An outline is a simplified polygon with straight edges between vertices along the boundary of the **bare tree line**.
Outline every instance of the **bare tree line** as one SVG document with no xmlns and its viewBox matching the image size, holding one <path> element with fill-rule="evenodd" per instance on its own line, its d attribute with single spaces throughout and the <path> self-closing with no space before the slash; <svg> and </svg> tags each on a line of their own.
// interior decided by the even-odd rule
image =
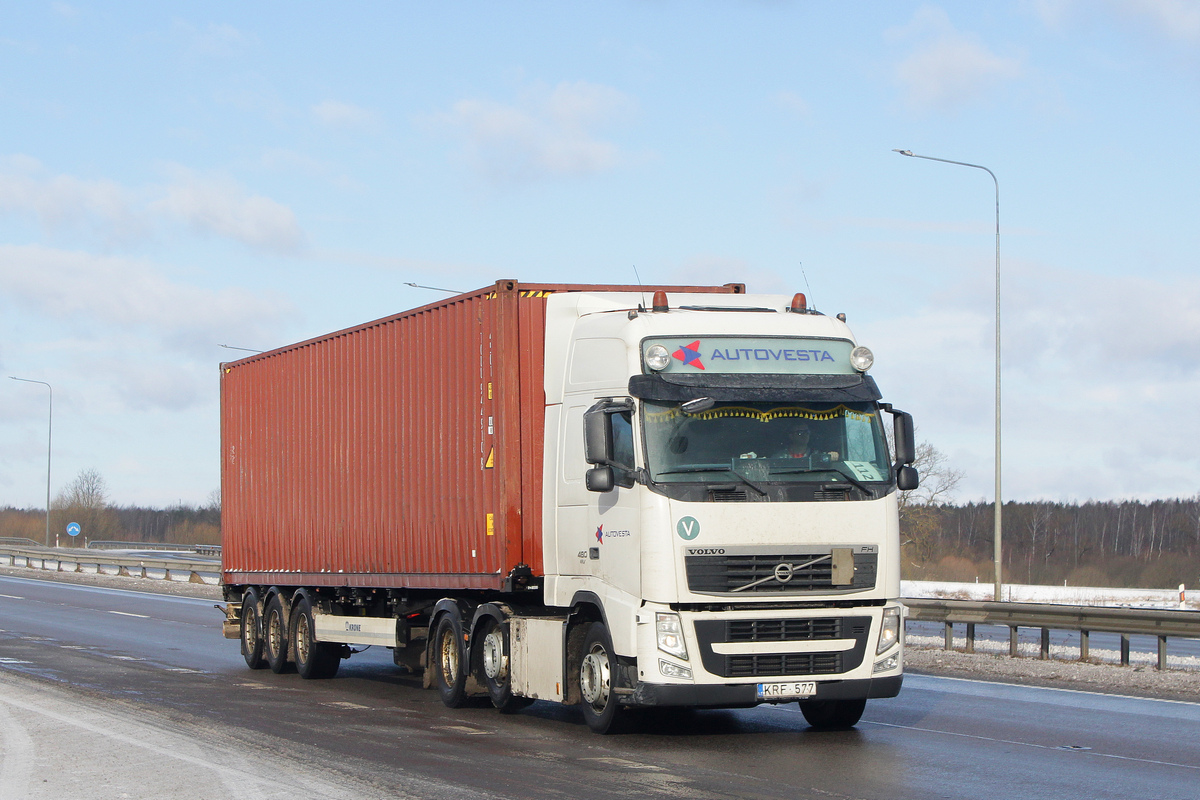
<svg viewBox="0 0 1200 800">
<path fill-rule="evenodd" d="M 150 543 L 198 544 L 220 544 L 220 496 L 215 492 L 206 505 L 198 507 L 181 504 L 165 509 L 112 505 L 109 501 L 107 485 L 101 474 L 93 469 L 85 469 L 51 501 L 50 519 L 51 545 L 56 535 L 62 545 L 82 546 L 85 541 L 111 540 Z M 40 542 L 45 539 L 45 509 L 19 509 L 0 507 L 0 537 L 28 538 Z M 68 523 L 78 523 L 82 532 L 79 537 L 69 537 L 66 532 Z"/>
<path fill-rule="evenodd" d="M 1191 497 L 1143 501 L 1134 499 L 1069 503 L 1050 501 L 1008 502 L 1003 505 L 1003 580 L 1014 583 L 1171 588 L 1180 584 L 1200 586 L 1200 493 Z M 994 504 L 985 502 L 954 503 L 949 499 L 962 476 L 934 446 L 923 442 L 917 449 L 922 486 L 900 497 L 903 570 L 905 578 L 993 582 Z"/>
</svg>

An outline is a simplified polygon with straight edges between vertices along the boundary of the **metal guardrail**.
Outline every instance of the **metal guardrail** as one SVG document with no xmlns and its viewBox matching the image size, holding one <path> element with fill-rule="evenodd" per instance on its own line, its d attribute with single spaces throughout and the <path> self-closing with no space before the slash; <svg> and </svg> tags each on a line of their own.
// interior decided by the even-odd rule
<svg viewBox="0 0 1200 800">
<path fill-rule="evenodd" d="M 159 559 L 120 555 L 108 555 L 101 551 L 90 551 L 82 549 L 32 547 L 16 547 L 0 543 L 0 566 L 13 566 L 64 572 L 90 572 L 134 577 L 182 580 L 185 574 L 187 581 L 198 583 L 217 583 L 221 572 L 221 564 L 217 561 L 173 559 Z"/>
<path fill-rule="evenodd" d="M 87 549 L 111 550 L 116 549 L 139 550 L 154 550 L 178 552 L 193 552 L 206 555 L 221 555 L 221 545 L 193 544 L 195 545 L 167 543 L 139 542 L 108 540 L 99 540 L 87 543 Z M 35 546 L 39 543 L 29 540 L 20 540 Z M 7 543 L 4 539 L 0 539 L 0 544 Z"/>
<path fill-rule="evenodd" d="M 0 537 L 0 545 L 19 546 L 27 546 L 36 547 L 41 546 L 41 543 L 31 539 L 19 537 Z"/>
<path fill-rule="evenodd" d="M 901 601 L 909 608 L 908 619 L 943 623 L 945 627 L 945 649 L 952 649 L 953 626 L 960 623 L 966 627 L 966 653 L 974 652 L 975 626 L 979 624 L 1009 627 L 1009 655 L 1018 655 L 1018 628 L 1041 628 L 1040 658 L 1049 659 L 1050 630 L 1077 630 L 1080 635 L 1080 660 L 1089 659 L 1089 632 L 1119 633 L 1121 665 L 1129 665 L 1130 635 L 1148 635 L 1157 637 L 1157 669 L 1166 669 L 1166 645 L 1168 637 L 1200 638 L 1200 611 L 1119 608 L 1067 605 L 915 598 L 905 598 Z"/>
</svg>

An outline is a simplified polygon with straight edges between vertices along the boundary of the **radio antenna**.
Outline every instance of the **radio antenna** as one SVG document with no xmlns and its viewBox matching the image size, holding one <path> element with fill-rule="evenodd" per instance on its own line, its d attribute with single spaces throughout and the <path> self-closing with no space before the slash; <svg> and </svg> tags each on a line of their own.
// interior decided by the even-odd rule
<svg viewBox="0 0 1200 800">
<path fill-rule="evenodd" d="M 644 286 L 640 278 L 640 275 L 637 270 L 636 265 L 633 265 L 633 270 L 638 283 L 641 294 L 641 301 L 638 307 L 638 312 L 645 312 L 645 307 Z"/>
<path fill-rule="evenodd" d="M 452 294 L 461 294 L 460 290 L 449 289 L 422 285 L 411 282 L 403 282 L 404 284 L 415 288 L 446 292 Z"/>
<path fill-rule="evenodd" d="M 803 261 L 799 262 L 799 264 L 804 282 L 807 296 L 810 298 L 812 297 L 811 291 L 807 277 L 803 267 Z M 815 302 L 811 304 L 812 309 L 816 307 Z"/>
</svg>

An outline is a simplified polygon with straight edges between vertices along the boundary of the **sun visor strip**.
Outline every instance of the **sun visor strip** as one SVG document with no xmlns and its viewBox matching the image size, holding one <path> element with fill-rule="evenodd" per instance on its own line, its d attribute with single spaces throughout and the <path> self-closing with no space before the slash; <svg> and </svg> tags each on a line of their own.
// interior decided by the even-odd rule
<svg viewBox="0 0 1200 800">
<path fill-rule="evenodd" d="M 780 402 L 805 400 L 815 402 L 877 401 L 882 397 L 873 378 L 867 375 L 779 375 L 757 374 L 669 375 L 634 375 L 629 382 L 629 395 L 643 399 L 673 402 L 684 402 L 702 397 L 709 397 L 717 401 L 747 401 Z"/>
</svg>

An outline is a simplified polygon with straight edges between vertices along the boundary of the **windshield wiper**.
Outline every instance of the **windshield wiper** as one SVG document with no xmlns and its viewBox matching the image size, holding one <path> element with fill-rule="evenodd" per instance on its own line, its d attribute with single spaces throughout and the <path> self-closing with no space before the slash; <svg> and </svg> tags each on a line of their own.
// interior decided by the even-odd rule
<svg viewBox="0 0 1200 800">
<path fill-rule="evenodd" d="M 848 481 L 863 491 L 870 496 L 874 497 L 874 490 L 854 477 L 838 469 L 829 467 L 811 468 L 794 467 L 790 468 L 772 469 L 772 474 L 827 473 L 832 473 Z"/>
<path fill-rule="evenodd" d="M 669 474 L 676 474 L 706 472 L 724 472 L 732 475 L 739 480 L 756 491 L 762 496 L 769 496 L 767 492 L 744 476 L 727 466 L 721 465 L 693 465 L 691 466 L 659 471 L 658 475 Z"/>
<path fill-rule="evenodd" d="M 861 490 L 870 498 L 875 498 L 875 491 L 855 478 L 837 469 L 829 468 L 817 470 L 806 470 L 809 472 L 822 473 L 820 472 L 833 473 L 842 478 L 848 481 L 853 485 Z"/>
<path fill-rule="evenodd" d="M 723 465 L 690 465 L 690 466 L 658 471 L 657 474 L 677 474 L 699 472 L 726 471 L 730 471 L 730 467 Z"/>
</svg>

